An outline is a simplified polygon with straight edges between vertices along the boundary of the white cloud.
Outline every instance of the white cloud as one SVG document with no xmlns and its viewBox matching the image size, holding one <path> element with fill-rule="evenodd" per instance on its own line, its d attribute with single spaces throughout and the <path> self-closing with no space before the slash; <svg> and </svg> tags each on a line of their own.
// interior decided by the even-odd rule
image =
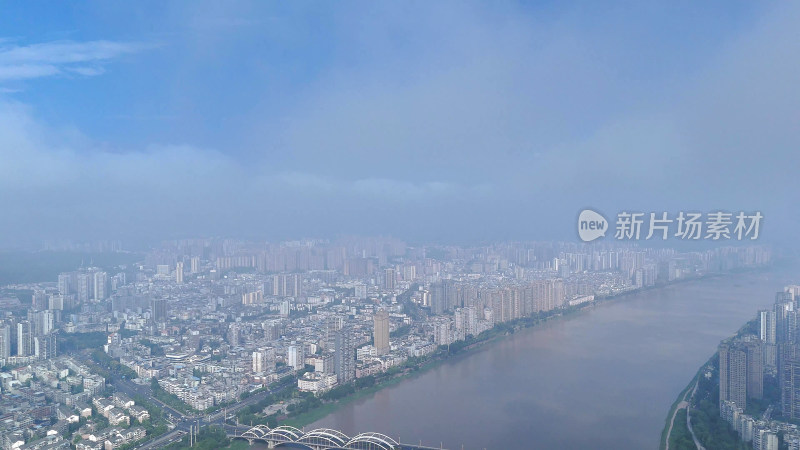
<svg viewBox="0 0 800 450">
<path fill-rule="evenodd" d="M 20 80 L 38 78 L 51 76 L 59 74 L 61 71 L 57 66 L 45 64 L 28 64 L 6 65 L 0 64 L 0 81 L 5 81 Z"/>
<path fill-rule="evenodd" d="M 67 71 L 75 73 L 80 75 L 87 76 L 97 76 L 101 75 L 105 73 L 105 69 L 101 67 L 77 66 L 71 67 L 66 68 Z"/>
<path fill-rule="evenodd" d="M 7 41 L 0 41 L 0 82 L 32 79 L 53 76 L 69 72 L 87 76 L 95 76 L 103 73 L 102 64 L 112 59 L 143 50 L 149 46 L 140 43 L 118 42 L 100 40 L 84 42 L 64 41 L 49 42 L 27 45 L 14 44 Z"/>
<path fill-rule="evenodd" d="M 357 205 L 370 210 L 373 206 L 390 207 L 485 193 L 486 186 L 466 186 L 443 182 L 414 182 L 381 178 L 350 179 L 274 168 L 265 163 L 245 164 L 219 151 L 186 145 L 153 145 L 134 151 L 114 151 L 71 129 L 65 131 L 44 125 L 35 118 L 33 110 L 24 104 L 0 100 L 0 175 L 0 198 L 6 214 L 20 219 L 25 229 L 10 221 L 0 223 L 0 236 L 89 236 L 93 233 L 106 236 L 130 236 L 156 229 L 171 233 L 183 228 L 197 232 L 235 233 L 239 229 L 250 233 L 259 223 L 296 230 L 297 221 L 310 220 L 307 216 L 317 214 L 336 219 L 334 212 Z"/>
<path fill-rule="evenodd" d="M 797 74 L 797 7 L 779 6 L 762 23 L 739 34 L 712 57 L 699 58 L 703 66 L 654 79 L 619 64 L 635 66 L 639 49 L 631 51 L 604 30 L 596 35 L 566 23 L 550 27 L 519 14 L 502 23 L 463 13 L 444 28 L 434 14 L 424 17 L 433 32 L 401 24 L 384 36 L 379 29 L 361 30 L 367 50 L 319 69 L 319 77 L 299 87 L 287 111 L 275 106 L 270 95 L 242 86 L 254 100 L 263 99 L 264 110 L 235 110 L 228 103 L 207 121 L 219 120 L 220 134 L 231 133 L 231 148 L 206 149 L 184 145 L 152 145 L 133 151 L 116 151 L 39 124 L 30 107 L 0 101 L 0 199 L 11 216 L 23 218 L 24 228 L 0 223 L 0 232 L 35 235 L 29 223 L 46 223 L 54 215 L 52 228 L 64 233 L 103 231 L 107 234 L 153 227 L 165 232 L 263 233 L 282 225 L 291 237 L 322 229 L 322 233 L 360 232 L 349 227 L 368 222 L 379 232 L 393 233 L 415 227 L 423 233 L 548 237 L 571 228 L 574 212 L 585 206 L 620 208 L 771 208 L 770 223 L 798 223 L 795 210 L 778 211 L 798 188 L 796 145 L 799 139 Z M 0 41 L 0 82 L 65 74 L 100 75 L 110 60 L 137 50 L 137 44 L 54 43 L 23 47 Z M 120 118 L 140 120 L 170 120 L 178 130 L 194 101 L 184 83 L 176 83 L 174 95 L 188 106 L 164 116 L 127 115 Z M 425 49 L 398 49 L 393 38 L 413 28 Z M 253 139 L 240 148 L 234 132 L 252 128 Z M 191 69 L 214 63 L 212 47 Z M 248 53 L 239 57 L 259 61 L 268 57 Z M 238 57 L 225 46 L 224 58 Z M 376 20 L 374 28 L 383 28 L 386 20 Z"/>
</svg>

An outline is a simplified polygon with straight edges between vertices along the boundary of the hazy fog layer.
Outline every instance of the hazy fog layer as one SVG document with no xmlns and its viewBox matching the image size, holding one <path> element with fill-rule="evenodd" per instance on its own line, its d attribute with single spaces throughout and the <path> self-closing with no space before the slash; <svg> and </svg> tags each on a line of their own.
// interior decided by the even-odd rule
<svg viewBox="0 0 800 450">
<path fill-rule="evenodd" d="M 55 238 L 155 239 L 178 236 L 220 234 L 273 239 L 346 233 L 391 234 L 411 240 L 575 239 L 574 223 L 578 210 L 589 205 L 612 215 L 621 210 L 663 211 L 727 209 L 764 212 L 762 235 L 766 241 L 787 241 L 800 216 L 792 201 L 797 198 L 800 132 L 800 27 L 800 7 L 796 3 L 640 4 L 496 4 L 423 2 L 398 4 L 177 3 L 142 3 L 126 5 L 100 3 L 83 5 L 21 4 L 8 7 L 0 19 L 0 199 L 0 247 Z"/>
</svg>

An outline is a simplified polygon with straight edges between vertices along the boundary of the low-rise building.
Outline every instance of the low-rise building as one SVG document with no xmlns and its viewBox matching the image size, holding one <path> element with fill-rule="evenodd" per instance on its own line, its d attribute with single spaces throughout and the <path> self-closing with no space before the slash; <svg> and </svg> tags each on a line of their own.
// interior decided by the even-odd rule
<svg viewBox="0 0 800 450">
<path fill-rule="evenodd" d="M 298 379 L 298 390 L 306 392 L 311 392 L 316 394 L 327 391 L 336 385 L 336 381 L 337 379 L 335 374 L 326 374 L 318 372 L 307 372 L 302 378 Z"/>
</svg>

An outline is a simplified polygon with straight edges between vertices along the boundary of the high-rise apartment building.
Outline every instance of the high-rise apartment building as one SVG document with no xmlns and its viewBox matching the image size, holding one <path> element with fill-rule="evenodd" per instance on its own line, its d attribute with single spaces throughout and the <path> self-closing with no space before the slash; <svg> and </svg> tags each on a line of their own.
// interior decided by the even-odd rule
<svg viewBox="0 0 800 450">
<path fill-rule="evenodd" d="M 17 338 L 17 356 L 30 356 L 32 353 L 32 344 L 31 323 L 27 320 L 23 320 L 18 323 L 16 328 Z"/>
<path fill-rule="evenodd" d="M 0 359 L 5 365 L 5 360 L 11 356 L 11 348 L 12 344 L 11 339 L 11 330 L 10 326 L 6 323 L 0 323 Z"/>
<path fill-rule="evenodd" d="M 48 309 L 49 303 L 48 297 L 47 293 L 43 290 L 38 289 L 34 291 L 32 298 L 32 310 L 38 311 Z M 69 294 L 62 294 L 58 294 L 63 297 Z"/>
<path fill-rule="evenodd" d="M 55 315 L 53 310 L 41 310 L 43 311 L 29 312 L 28 314 L 28 318 L 30 322 L 31 334 L 33 336 L 45 335 L 49 333 L 53 330 L 55 322 Z"/>
<path fill-rule="evenodd" d="M 477 330 L 478 322 L 478 315 L 477 310 L 475 306 L 468 306 L 464 308 L 464 319 L 466 328 L 465 330 L 465 334 L 474 336 L 478 334 Z"/>
<path fill-rule="evenodd" d="M 335 372 L 337 376 L 337 382 L 340 384 L 345 384 L 355 379 L 355 364 L 356 360 L 355 347 L 351 330 L 347 326 L 338 331 L 335 337 Z"/>
<path fill-rule="evenodd" d="M 231 346 L 236 347 L 240 345 L 240 335 L 241 333 L 240 326 L 237 322 L 230 325 L 228 332 L 228 341 Z"/>
<path fill-rule="evenodd" d="M 394 268 L 388 268 L 384 270 L 384 281 L 383 286 L 385 290 L 393 290 L 395 287 L 395 283 L 396 277 Z"/>
<path fill-rule="evenodd" d="M 65 306 L 65 298 L 60 295 L 50 295 L 48 298 L 48 309 L 53 310 L 64 310 Z"/>
<path fill-rule="evenodd" d="M 75 272 L 70 272 L 68 273 L 62 273 L 58 275 L 58 290 L 60 295 L 65 296 L 74 293 L 75 277 Z"/>
<path fill-rule="evenodd" d="M 781 405 L 782 413 L 785 418 L 796 419 L 800 419 L 800 346 L 794 344 L 789 343 L 779 345 L 779 356 L 780 366 L 778 371 L 779 379 L 779 386 L 781 390 Z"/>
<path fill-rule="evenodd" d="M 158 323 L 166 321 L 167 317 L 167 303 L 166 299 L 161 298 L 151 299 L 151 306 L 152 318 L 154 322 Z"/>
<path fill-rule="evenodd" d="M 43 335 L 35 336 L 33 339 L 34 355 L 41 359 L 47 359 L 57 357 L 57 332 L 53 331 Z"/>
<path fill-rule="evenodd" d="M 302 370 L 305 366 L 305 354 L 303 345 L 290 345 L 287 350 L 287 365 L 291 367 L 295 370 Z"/>
<path fill-rule="evenodd" d="M 263 291 L 259 290 L 254 290 L 256 291 L 246 292 L 242 294 L 242 304 L 247 305 L 254 304 L 258 304 L 263 302 Z"/>
<path fill-rule="evenodd" d="M 93 273 L 89 272 L 81 272 L 77 274 L 76 279 L 77 284 L 76 288 L 77 298 L 79 302 L 87 302 L 93 297 L 94 281 L 94 277 Z"/>
<path fill-rule="evenodd" d="M 262 347 L 253 352 L 252 357 L 253 373 L 267 373 L 273 371 L 275 368 L 275 349 L 272 347 Z"/>
<path fill-rule="evenodd" d="M 745 410 L 747 398 L 763 398 L 763 365 L 762 344 L 761 340 L 751 336 L 740 341 L 726 341 L 719 345 L 719 354 L 720 402 L 731 401 Z"/>
<path fill-rule="evenodd" d="M 93 299 L 96 301 L 100 301 L 104 300 L 108 297 L 109 293 L 109 278 L 107 273 L 102 271 L 94 272 L 93 281 Z"/>
<path fill-rule="evenodd" d="M 784 292 L 790 293 L 795 300 L 797 300 L 800 296 L 800 286 L 796 285 L 789 285 L 784 288 Z"/>
<path fill-rule="evenodd" d="M 438 345 L 448 345 L 452 343 L 452 336 L 450 324 L 450 320 L 442 320 L 434 323 L 434 342 Z"/>
<path fill-rule="evenodd" d="M 761 310 L 759 313 L 759 336 L 762 341 L 767 344 L 776 344 L 776 334 L 775 311 L 765 310 Z"/>
<path fill-rule="evenodd" d="M 316 372 L 328 375 L 336 373 L 335 372 L 334 355 L 330 353 L 325 353 L 316 359 L 315 368 L 315 372 Z"/>
<path fill-rule="evenodd" d="M 184 273 L 183 266 L 184 268 L 183 262 L 178 262 L 176 265 L 175 275 L 176 283 L 181 285 L 184 281 Z"/>
<path fill-rule="evenodd" d="M 745 338 L 743 344 L 747 357 L 747 380 L 746 393 L 749 398 L 759 399 L 763 398 L 763 379 L 764 371 L 763 342 L 755 337 Z"/>
<path fill-rule="evenodd" d="M 776 341 L 779 343 L 793 342 L 796 338 L 797 324 L 797 309 L 791 293 L 787 292 L 777 292 L 774 306 L 776 335 Z"/>
<path fill-rule="evenodd" d="M 719 347 L 719 361 L 720 397 L 719 395 L 720 404 L 727 400 L 731 401 L 741 408 L 746 408 L 746 402 L 747 394 L 746 390 L 747 384 L 747 356 L 745 351 L 741 348 L 729 342 L 724 342 Z"/>
<path fill-rule="evenodd" d="M 280 303 L 279 308 L 279 312 L 282 317 L 288 317 L 290 316 L 291 306 L 290 302 L 287 300 L 285 300 Z"/>
<path fill-rule="evenodd" d="M 774 373 L 777 369 L 777 351 L 776 316 L 774 310 L 761 310 L 759 313 L 759 336 L 763 343 L 763 354 L 764 368 L 767 372 Z"/>
<path fill-rule="evenodd" d="M 406 281 L 413 281 L 416 277 L 416 268 L 417 267 L 412 264 L 408 264 L 403 267 L 403 279 Z"/>
<path fill-rule="evenodd" d="M 434 314 L 439 315 L 450 309 L 451 306 L 449 301 L 451 296 L 451 291 L 453 287 L 451 280 L 445 280 L 440 282 L 432 283 L 430 289 L 430 296 L 431 312 Z"/>
<path fill-rule="evenodd" d="M 390 352 L 390 337 L 389 314 L 387 311 L 382 310 L 375 312 L 373 319 L 374 325 L 373 335 L 374 339 L 374 343 L 376 350 L 376 355 L 381 356 Z"/>
<path fill-rule="evenodd" d="M 776 366 L 779 386 L 781 390 L 781 406 L 784 417 L 800 419 L 800 349 L 798 339 L 798 309 L 793 292 L 788 289 L 777 293 L 773 310 L 775 326 Z M 767 338 L 770 332 L 769 316 L 761 315 L 761 328 L 766 330 Z M 769 344 L 765 344 L 766 362 L 769 362 L 771 349 Z"/>
<path fill-rule="evenodd" d="M 273 276 L 272 281 L 273 291 L 273 295 L 276 296 L 301 297 L 302 293 L 302 287 L 303 279 L 301 274 L 278 274 Z"/>
</svg>

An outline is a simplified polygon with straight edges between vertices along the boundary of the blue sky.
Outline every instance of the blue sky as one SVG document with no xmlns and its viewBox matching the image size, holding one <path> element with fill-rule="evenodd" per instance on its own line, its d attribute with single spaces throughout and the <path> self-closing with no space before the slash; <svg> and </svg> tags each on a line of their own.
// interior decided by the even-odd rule
<svg viewBox="0 0 800 450">
<path fill-rule="evenodd" d="M 789 237 L 799 214 L 789 206 L 796 195 L 798 126 L 798 6 L 767 2 L 402 2 L 85 2 L 3 2 L 0 26 L 0 196 L 9 219 L 0 224 L 0 246 L 51 238 L 155 239 L 180 236 L 233 235 L 270 239 L 347 234 L 389 234 L 413 240 L 572 239 L 578 209 L 589 205 L 613 213 L 622 210 L 763 210 L 776 239 Z"/>
</svg>

